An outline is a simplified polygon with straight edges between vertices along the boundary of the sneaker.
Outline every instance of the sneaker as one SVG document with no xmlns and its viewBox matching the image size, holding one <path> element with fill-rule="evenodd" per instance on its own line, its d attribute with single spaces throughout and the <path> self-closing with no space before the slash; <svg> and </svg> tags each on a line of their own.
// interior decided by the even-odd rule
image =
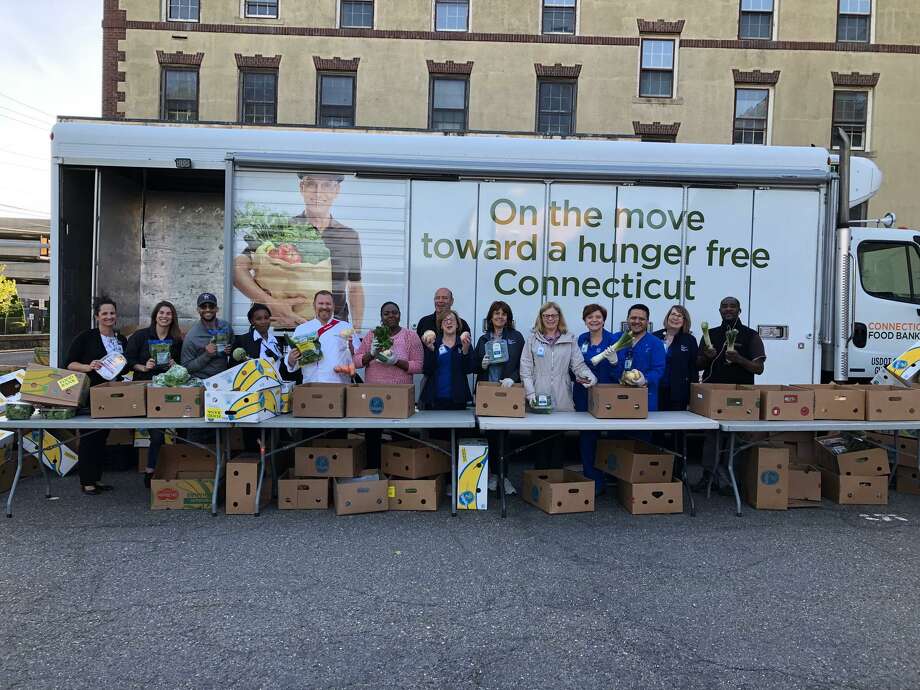
<svg viewBox="0 0 920 690">
<path fill-rule="evenodd" d="M 490 474 L 488 480 L 488 490 L 491 492 L 496 492 L 498 489 L 498 476 L 494 474 Z"/>
<path fill-rule="evenodd" d="M 505 478 L 504 481 L 504 489 L 506 495 L 513 495 L 517 493 L 513 485 L 509 479 Z"/>
</svg>

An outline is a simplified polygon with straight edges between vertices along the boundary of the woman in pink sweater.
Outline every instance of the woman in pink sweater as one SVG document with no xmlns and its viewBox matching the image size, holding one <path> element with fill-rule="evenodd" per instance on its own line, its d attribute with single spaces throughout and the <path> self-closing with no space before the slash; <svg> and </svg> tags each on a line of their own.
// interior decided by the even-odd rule
<svg viewBox="0 0 920 690">
<path fill-rule="evenodd" d="M 421 374 L 424 357 L 423 345 L 416 332 L 401 327 L 399 322 L 401 316 L 399 307 L 393 302 L 385 302 L 381 308 L 381 323 L 388 329 L 392 344 L 388 356 L 381 361 L 372 330 L 365 335 L 354 357 L 354 364 L 357 369 L 365 368 L 364 381 L 369 384 L 413 384 L 413 374 Z"/>
</svg>

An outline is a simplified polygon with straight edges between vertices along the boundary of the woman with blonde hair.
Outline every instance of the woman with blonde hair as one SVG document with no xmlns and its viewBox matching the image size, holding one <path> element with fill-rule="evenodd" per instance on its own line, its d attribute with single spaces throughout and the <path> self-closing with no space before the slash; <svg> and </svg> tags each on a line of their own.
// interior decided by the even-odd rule
<svg viewBox="0 0 920 690">
<path fill-rule="evenodd" d="M 683 305 L 675 304 L 668 311 L 664 321 L 664 327 L 653 334 L 663 341 L 665 349 L 665 369 L 659 383 L 658 398 L 658 410 L 686 410 L 690 400 L 690 384 L 698 381 L 698 372 L 696 364 L 698 345 L 696 340 L 691 333 L 691 319 L 688 311 Z"/>
</svg>

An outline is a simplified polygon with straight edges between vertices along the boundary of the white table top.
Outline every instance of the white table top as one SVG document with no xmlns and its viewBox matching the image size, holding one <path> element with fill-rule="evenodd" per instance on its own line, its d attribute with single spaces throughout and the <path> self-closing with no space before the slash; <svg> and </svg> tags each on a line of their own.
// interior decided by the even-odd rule
<svg viewBox="0 0 920 690">
<path fill-rule="evenodd" d="M 689 431 L 718 429 L 718 422 L 686 411 L 663 411 L 650 413 L 646 419 L 598 419 L 585 412 L 560 412 L 548 414 L 527 414 L 524 418 L 501 417 L 478 417 L 479 428 L 483 430 L 526 431 L 552 430 L 563 431 L 663 431 L 674 430 Z"/>
<path fill-rule="evenodd" d="M 803 432 L 820 431 L 897 431 L 910 429 L 915 430 L 920 429 L 920 420 L 914 421 L 846 421 L 824 420 L 798 421 L 784 421 L 752 420 L 750 421 L 722 421 L 718 423 L 722 431 L 731 432 L 792 432 L 799 431 Z"/>
<path fill-rule="evenodd" d="M 406 429 L 475 428 L 476 418 L 472 409 L 455 411 L 419 411 L 410 417 L 405 419 L 348 417 L 344 418 L 320 418 L 294 417 L 288 414 L 275 417 L 256 424 L 237 423 L 236 426 L 243 428 L 250 426 L 254 428 L 343 429 Z"/>
<path fill-rule="evenodd" d="M 152 418 L 140 417 L 99 419 L 88 416 L 79 416 L 66 420 L 48 420 L 35 417 L 25 420 L 0 420 L 0 429 L 5 430 L 24 429 L 28 430 L 47 429 L 169 429 L 181 428 L 185 429 L 228 428 L 233 424 L 225 422 L 209 422 L 201 418 Z"/>
</svg>

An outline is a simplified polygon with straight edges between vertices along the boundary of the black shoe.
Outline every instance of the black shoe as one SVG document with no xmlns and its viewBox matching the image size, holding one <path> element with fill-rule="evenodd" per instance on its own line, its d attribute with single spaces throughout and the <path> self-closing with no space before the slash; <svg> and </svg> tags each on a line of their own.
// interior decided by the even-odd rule
<svg viewBox="0 0 920 690">
<path fill-rule="evenodd" d="M 111 485 L 108 485 L 96 482 L 95 484 L 95 488 L 97 492 L 106 492 L 111 491 L 115 488 Z"/>
<path fill-rule="evenodd" d="M 154 473 L 149 473 L 145 472 L 144 475 L 143 480 L 145 488 L 150 488 L 151 486 L 151 481 L 153 474 Z"/>
<path fill-rule="evenodd" d="M 83 486 L 81 485 L 80 489 L 83 494 L 93 496 L 99 495 L 100 491 L 94 486 Z"/>
</svg>

